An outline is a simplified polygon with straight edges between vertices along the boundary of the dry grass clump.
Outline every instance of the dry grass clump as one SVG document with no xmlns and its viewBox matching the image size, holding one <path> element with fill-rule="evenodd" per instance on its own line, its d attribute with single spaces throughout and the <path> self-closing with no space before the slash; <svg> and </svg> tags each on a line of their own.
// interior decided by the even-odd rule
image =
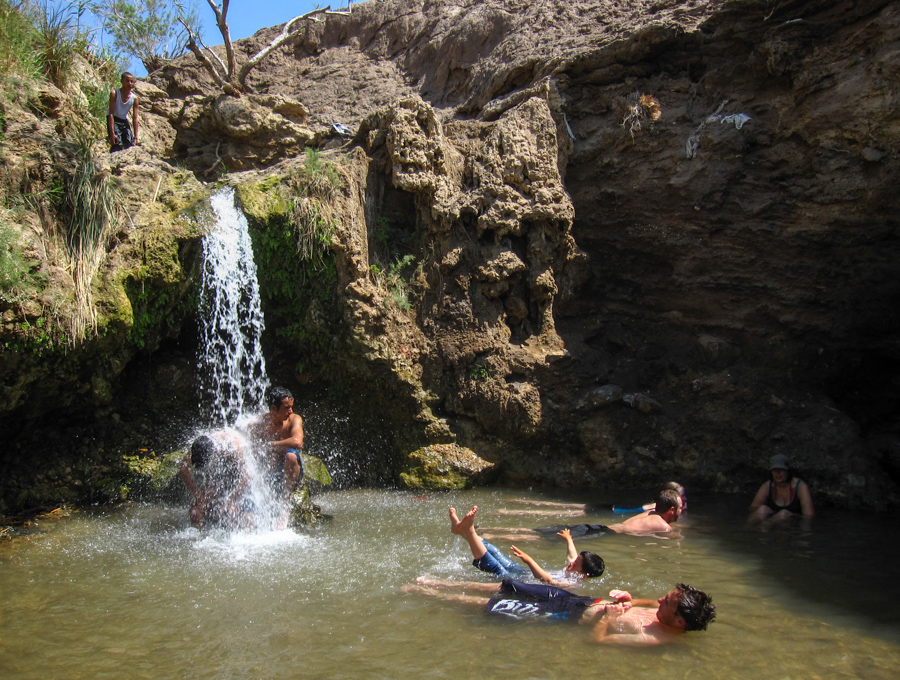
<svg viewBox="0 0 900 680">
<path fill-rule="evenodd" d="M 636 132 L 642 130 L 644 123 L 648 121 L 650 126 L 661 118 L 662 113 L 661 104 L 655 96 L 634 92 L 626 98 L 619 98 L 615 104 L 617 119 L 620 125 L 628 131 L 633 140 Z"/>
<path fill-rule="evenodd" d="M 108 172 L 102 168 L 94 152 L 93 145 L 94 140 L 90 129 L 81 127 L 76 129 L 71 142 L 74 159 L 73 165 L 63 173 L 65 189 L 62 211 L 64 215 L 64 233 L 69 270 L 75 285 L 75 309 L 70 325 L 70 332 L 73 343 L 96 327 L 96 318 L 91 291 L 91 283 L 105 257 L 110 234 L 119 221 L 122 208 L 121 194 Z"/>
<path fill-rule="evenodd" d="M 330 248 L 335 226 L 331 204 L 341 184 L 340 177 L 334 165 L 328 161 L 323 161 L 319 152 L 315 149 L 307 148 L 304 168 L 294 179 L 293 188 L 298 195 L 294 200 L 290 215 L 297 232 L 297 250 L 301 257 L 312 265 L 313 270 L 322 270 L 325 266 L 325 257 Z"/>
</svg>

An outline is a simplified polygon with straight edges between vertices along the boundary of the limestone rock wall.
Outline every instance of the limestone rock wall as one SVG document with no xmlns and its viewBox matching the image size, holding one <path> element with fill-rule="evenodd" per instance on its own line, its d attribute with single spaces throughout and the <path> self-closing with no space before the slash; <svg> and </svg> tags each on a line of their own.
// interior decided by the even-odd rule
<svg viewBox="0 0 900 680">
<path fill-rule="evenodd" d="M 383 418 L 398 435 L 362 448 L 382 462 L 380 481 L 396 480 L 408 452 L 428 444 L 455 442 L 494 464 L 501 483 L 596 487 L 651 486 L 671 477 L 698 489 L 748 494 L 763 480 L 769 455 L 788 454 L 820 503 L 874 507 L 896 505 L 900 468 L 898 351 L 896 202 L 898 9 L 888 1 L 568 2 L 390 0 L 355 4 L 352 17 L 329 17 L 277 51 L 249 78 L 255 94 L 235 99 L 217 92 L 191 55 L 152 76 L 147 85 L 147 152 L 183 164 L 207 182 L 228 171 L 230 183 L 278 187 L 281 207 L 256 211 L 257 237 L 285 222 L 285 206 L 299 199 L 287 189 L 306 146 L 316 146 L 340 169 L 341 186 L 331 205 L 337 220 L 330 244 L 336 267 L 333 295 L 305 306 L 297 320 L 270 307 L 275 370 L 285 381 L 338 386 L 343 399 L 357 400 L 361 417 Z M 238 44 L 239 60 L 255 52 L 279 31 L 276 26 Z M 282 332 L 298 323 L 313 343 Z M 108 384 L 111 398 L 125 392 L 116 378 Z M 190 346 L 190 333 L 181 328 L 177 343 Z"/>
</svg>

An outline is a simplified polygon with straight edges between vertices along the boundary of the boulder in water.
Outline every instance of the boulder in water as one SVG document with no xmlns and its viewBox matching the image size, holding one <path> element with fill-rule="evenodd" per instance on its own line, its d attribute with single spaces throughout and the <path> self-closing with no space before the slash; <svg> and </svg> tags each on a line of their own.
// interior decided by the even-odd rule
<svg viewBox="0 0 900 680">
<path fill-rule="evenodd" d="M 418 449 L 407 456 L 407 469 L 400 474 L 401 483 L 409 489 L 427 489 L 446 490 L 470 488 L 474 486 L 489 483 L 498 471 L 496 465 L 481 458 L 470 449 L 454 444 L 435 444 Z"/>
</svg>

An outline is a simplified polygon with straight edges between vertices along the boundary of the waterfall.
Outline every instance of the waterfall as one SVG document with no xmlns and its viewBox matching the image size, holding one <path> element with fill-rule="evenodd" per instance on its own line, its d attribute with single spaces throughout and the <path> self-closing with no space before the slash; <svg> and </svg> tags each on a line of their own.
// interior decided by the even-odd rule
<svg viewBox="0 0 900 680">
<path fill-rule="evenodd" d="M 215 226 L 202 240 L 202 270 L 199 315 L 200 319 L 200 341 L 198 365 L 203 397 L 201 409 L 212 425 L 221 427 L 234 423 L 242 414 L 259 411 L 262 407 L 268 383 L 260 340 L 264 327 L 257 277 L 246 218 L 236 205 L 233 189 L 228 186 L 211 197 L 211 206 L 216 218 Z"/>
</svg>

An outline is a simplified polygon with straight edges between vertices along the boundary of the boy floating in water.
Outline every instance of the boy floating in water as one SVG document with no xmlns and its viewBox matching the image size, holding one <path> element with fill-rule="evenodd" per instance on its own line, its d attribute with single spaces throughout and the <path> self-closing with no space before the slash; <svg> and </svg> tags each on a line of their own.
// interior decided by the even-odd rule
<svg viewBox="0 0 900 680">
<path fill-rule="evenodd" d="M 671 524 L 677 521 L 682 511 L 682 502 L 681 497 L 677 491 L 672 489 L 664 489 L 658 493 L 653 510 L 633 516 L 621 523 L 606 525 L 585 524 L 571 525 L 567 527 L 559 526 L 539 528 L 535 530 L 525 529 L 514 529 L 518 540 L 534 540 L 542 536 L 568 528 L 573 536 L 603 535 L 609 533 L 636 535 L 643 535 L 667 532 L 672 530 Z M 499 535 L 496 530 L 490 534 L 494 538 Z"/>
<path fill-rule="evenodd" d="M 468 543 L 474 558 L 473 565 L 483 571 L 503 577 L 513 577 L 520 578 L 531 573 L 536 578 L 547 583 L 555 585 L 561 584 L 537 564 L 531 557 L 514 546 L 510 546 L 512 553 L 528 565 L 528 570 L 513 562 L 494 546 L 481 538 L 474 527 L 474 520 L 478 507 L 474 506 L 460 521 L 455 508 L 450 507 L 449 512 L 451 524 L 451 532 L 464 538 Z M 604 560 L 595 554 L 585 551 L 578 553 L 568 530 L 564 529 L 557 534 L 567 542 L 567 563 L 564 574 L 579 577 L 594 577 L 601 576 L 605 569 Z"/>
<path fill-rule="evenodd" d="M 568 620 L 591 626 L 591 640 L 596 643 L 644 646 L 668 643 L 686 631 L 705 630 L 715 617 L 715 607 L 708 595 L 688 585 L 679 584 L 663 597 L 656 600 L 633 599 L 628 591 L 614 590 L 610 592 L 611 602 L 575 594 L 557 587 L 540 584 L 526 584 L 504 578 L 500 586 L 482 583 L 450 583 L 419 578 L 416 585 L 406 586 L 403 592 L 417 592 L 450 601 L 458 601 L 485 607 L 485 613 L 520 619 L 543 618 L 553 620 Z M 453 593 L 452 589 L 462 589 L 480 594 Z"/>
</svg>

